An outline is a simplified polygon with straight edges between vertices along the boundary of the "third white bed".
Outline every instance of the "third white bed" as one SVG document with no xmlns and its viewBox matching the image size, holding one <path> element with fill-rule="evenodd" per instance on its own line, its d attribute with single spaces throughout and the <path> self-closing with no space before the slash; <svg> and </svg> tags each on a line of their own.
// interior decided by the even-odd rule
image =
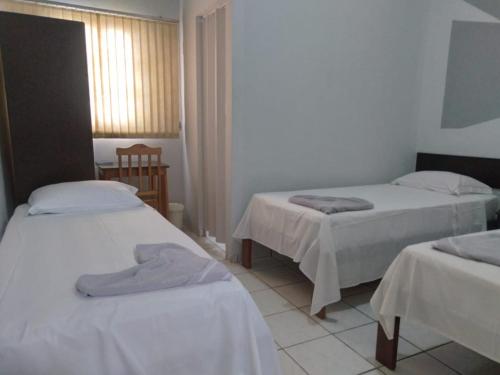
<svg viewBox="0 0 500 375">
<path fill-rule="evenodd" d="M 500 267 L 488 264 L 465 259 L 432 249 L 431 242 L 406 247 L 391 265 L 372 298 L 371 304 L 388 338 L 393 339 L 395 317 L 398 317 L 428 326 L 448 338 L 495 361 L 500 362 Z"/>
<path fill-rule="evenodd" d="M 251 239 L 299 262 L 301 271 L 315 284 L 310 314 L 318 313 L 323 306 L 340 300 L 340 289 L 379 279 L 400 251 L 408 245 L 450 236 L 475 232 L 486 229 L 487 221 L 495 217 L 499 205 L 496 195 L 480 194 L 470 194 L 459 196 L 388 184 L 299 191 L 255 194 L 234 234 L 237 239 Z M 315 210 L 289 203 L 288 198 L 298 194 L 363 198 L 375 204 L 374 210 L 341 213 L 327 215 Z"/>
</svg>

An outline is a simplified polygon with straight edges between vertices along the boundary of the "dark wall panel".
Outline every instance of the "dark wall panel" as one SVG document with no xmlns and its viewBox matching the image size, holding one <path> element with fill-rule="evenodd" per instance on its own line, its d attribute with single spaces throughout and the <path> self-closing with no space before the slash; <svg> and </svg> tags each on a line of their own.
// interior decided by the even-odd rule
<svg viewBox="0 0 500 375">
<path fill-rule="evenodd" d="M 93 153 L 84 27 L 82 23 L 47 18 L 0 12 L 0 47 L 2 55 L 9 127 L 11 152 L 7 152 L 12 162 L 12 177 L 15 205 L 25 202 L 33 189 L 51 183 L 88 179 L 94 179 Z"/>
</svg>

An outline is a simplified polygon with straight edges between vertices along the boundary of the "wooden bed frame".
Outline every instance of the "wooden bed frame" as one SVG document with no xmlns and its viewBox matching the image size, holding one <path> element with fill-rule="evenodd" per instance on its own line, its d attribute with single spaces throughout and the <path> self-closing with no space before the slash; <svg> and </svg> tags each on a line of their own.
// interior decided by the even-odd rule
<svg viewBox="0 0 500 375">
<path fill-rule="evenodd" d="M 417 153 L 416 164 L 416 171 L 434 170 L 435 171 L 446 171 L 466 175 L 476 179 L 494 188 L 500 188 L 500 159 L 449 155 L 425 153 Z M 397 335 L 395 340 L 384 340 L 380 335 L 384 333 L 379 326 L 379 339 L 377 341 L 377 360 L 390 368 L 395 365 L 395 360 L 397 352 Z M 242 266 L 248 269 L 252 268 L 252 247 L 253 243 L 251 239 L 242 239 Z M 321 319 L 326 319 L 326 306 L 316 315 Z M 397 326 L 399 327 L 399 320 Z"/>
</svg>

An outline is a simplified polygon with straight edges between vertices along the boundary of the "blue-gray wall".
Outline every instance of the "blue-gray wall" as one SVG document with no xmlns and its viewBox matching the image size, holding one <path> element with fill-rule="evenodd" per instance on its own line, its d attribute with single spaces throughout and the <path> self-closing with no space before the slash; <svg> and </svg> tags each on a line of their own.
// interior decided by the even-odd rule
<svg viewBox="0 0 500 375">
<path fill-rule="evenodd" d="M 422 37 L 428 6 L 425 0 L 272 0 L 234 0 L 233 43 L 233 225 L 239 220 L 252 194 L 258 192 L 386 182 L 414 168 L 416 144 L 416 122 Z"/>
</svg>

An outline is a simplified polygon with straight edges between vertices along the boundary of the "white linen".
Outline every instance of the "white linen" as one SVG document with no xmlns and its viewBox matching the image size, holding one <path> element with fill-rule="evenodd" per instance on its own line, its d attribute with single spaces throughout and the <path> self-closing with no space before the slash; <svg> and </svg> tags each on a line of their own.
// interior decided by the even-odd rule
<svg viewBox="0 0 500 375">
<path fill-rule="evenodd" d="M 28 202 L 30 206 L 29 210 L 29 214 L 33 215 L 42 214 L 56 214 L 120 210 L 132 208 L 144 205 L 143 201 L 136 196 L 138 189 L 132 186 L 116 181 L 109 181 L 89 180 L 54 184 L 41 187 L 31 193 Z"/>
<path fill-rule="evenodd" d="M 75 288 L 75 282 L 81 274 L 114 272 L 135 265 L 133 250 L 137 243 L 175 242 L 191 249 L 200 256 L 209 256 L 191 240 L 148 206 L 125 211 L 94 214 L 27 216 L 28 205 L 17 207 L 0 246 L 0 374 L 22 374 L 52 375 L 65 374 L 143 374 L 266 375 L 278 375 L 280 371 L 275 346 L 269 330 L 251 297 L 234 276 L 232 281 L 116 297 L 90 298 L 80 295 Z"/>
<path fill-rule="evenodd" d="M 497 198 L 493 195 L 479 195 L 473 194 L 457 196 L 387 184 L 288 192 L 255 194 L 233 236 L 239 239 L 251 239 L 299 262 L 301 271 L 315 284 L 310 314 L 316 314 L 323 306 L 340 300 L 340 289 L 381 278 L 387 268 L 401 250 L 408 245 L 449 236 L 480 231 L 486 228 L 487 217 L 493 217 L 498 207 Z M 374 210 L 339 213 L 328 216 L 315 210 L 289 203 L 289 196 L 304 194 L 341 197 L 345 196 L 361 198 L 373 202 Z"/>
<path fill-rule="evenodd" d="M 371 305 L 389 339 L 394 338 L 394 320 L 396 316 L 428 326 L 444 336 L 495 361 L 500 362 L 500 267 L 465 259 L 431 249 L 431 243 L 424 243 L 405 248 L 391 265 L 371 300 Z"/>
<path fill-rule="evenodd" d="M 450 172 L 434 171 L 418 171 L 401 177 L 393 181 L 391 184 L 428 190 L 456 195 L 471 194 L 492 194 L 493 191 L 491 187 L 471 177 Z"/>
</svg>

